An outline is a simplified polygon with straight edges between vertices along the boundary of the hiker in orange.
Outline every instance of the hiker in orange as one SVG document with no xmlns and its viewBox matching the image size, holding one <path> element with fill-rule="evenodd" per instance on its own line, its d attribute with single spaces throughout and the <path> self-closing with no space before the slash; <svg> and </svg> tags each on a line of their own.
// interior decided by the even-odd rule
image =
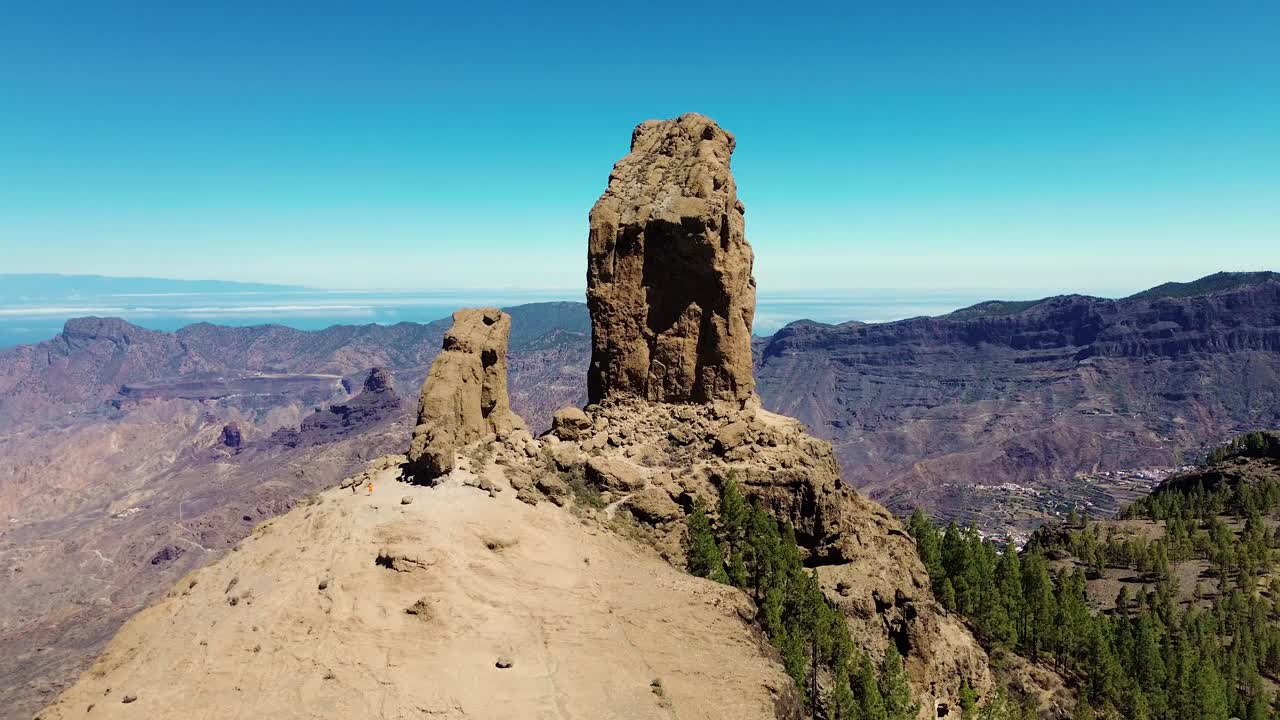
<svg viewBox="0 0 1280 720">
<path fill-rule="evenodd" d="M 374 487 L 372 483 L 369 483 L 367 487 L 369 493 L 371 494 L 373 491 Z"/>
</svg>

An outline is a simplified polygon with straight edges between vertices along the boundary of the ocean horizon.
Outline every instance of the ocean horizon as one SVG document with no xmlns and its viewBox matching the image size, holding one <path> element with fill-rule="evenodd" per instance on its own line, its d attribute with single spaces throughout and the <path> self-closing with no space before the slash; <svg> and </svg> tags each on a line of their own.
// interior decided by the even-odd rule
<svg viewBox="0 0 1280 720">
<path fill-rule="evenodd" d="M 228 283 L 228 289 L 121 291 L 117 288 L 0 295 L 0 347 L 41 342 L 58 334 L 68 319 L 87 316 L 119 317 L 147 329 L 170 331 L 198 322 L 237 326 L 277 324 L 304 330 L 319 330 L 333 325 L 390 324 L 406 322 L 428 323 L 448 316 L 456 309 L 469 306 L 509 306 L 540 302 L 586 300 L 581 290 L 423 290 L 417 291 L 282 289 L 242 289 Z M 753 332 L 767 336 L 793 321 L 806 320 L 835 324 L 848 321 L 887 322 L 911 317 L 940 315 L 990 299 L 1034 299 L 1051 293 L 1029 290 L 949 289 L 871 289 L 759 292 Z"/>
</svg>

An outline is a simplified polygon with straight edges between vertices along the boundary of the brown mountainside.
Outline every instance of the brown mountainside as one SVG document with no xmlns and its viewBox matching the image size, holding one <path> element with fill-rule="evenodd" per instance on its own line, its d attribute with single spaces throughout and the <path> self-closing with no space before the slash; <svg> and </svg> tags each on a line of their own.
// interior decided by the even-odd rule
<svg viewBox="0 0 1280 720">
<path fill-rule="evenodd" d="M 308 333 L 275 326 L 240 329 L 197 324 L 172 334 L 148 331 L 116 319 L 76 319 L 53 341 L 0 351 L 0 574 L 6 590 L 0 602 L 0 718 L 28 718 L 92 658 L 123 621 L 189 570 L 220 556 L 258 522 L 287 510 L 303 496 L 334 484 L 374 458 L 404 448 L 413 429 L 414 398 L 448 323 L 347 327 Z M 589 339 L 584 305 L 550 303 L 514 309 L 510 379 L 513 405 L 536 427 L 547 425 L 553 408 L 582 399 Z"/>
<path fill-rule="evenodd" d="M 986 303 L 947 315 L 880 324 L 796 323 L 756 343 L 757 382 L 766 407 L 802 419 L 817 435 L 833 441 L 845 479 L 900 512 L 918 506 L 944 517 L 973 519 L 992 530 L 1036 522 L 1035 514 L 1016 516 L 1000 509 L 1010 503 L 1012 489 L 994 487 L 1014 482 L 1042 506 L 1094 503 L 1096 513 L 1114 510 L 1118 502 L 1088 484 L 1071 482 L 1075 474 L 1177 464 L 1235 433 L 1280 424 L 1280 279 L 1270 273 L 1241 275 L 1218 274 L 1192 284 L 1163 286 L 1122 301 L 1068 295 L 1031 303 Z"/>
</svg>

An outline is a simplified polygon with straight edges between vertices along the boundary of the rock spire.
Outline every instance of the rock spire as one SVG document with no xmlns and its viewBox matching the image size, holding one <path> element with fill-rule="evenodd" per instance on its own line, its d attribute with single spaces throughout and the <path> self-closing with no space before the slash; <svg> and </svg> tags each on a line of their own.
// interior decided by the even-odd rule
<svg viewBox="0 0 1280 720">
<path fill-rule="evenodd" d="M 591 210 L 588 261 L 588 303 L 592 320 L 593 346 L 588 378 L 589 402 L 622 395 L 666 403 L 744 402 L 753 396 L 751 329 L 755 306 L 755 282 L 752 276 L 753 253 L 744 235 L 744 207 L 738 200 L 730 166 L 735 138 L 704 115 L 686 114 L 672 120 L 643 122 L 633 130 L 630 152 L 614 166 L 607 189 Z"/>
<path fill-rule="evenodd" d="M 511 410 L 508 397 L 506 356 L 511 323 L 510 315 L 495 308 L 461 309 L 453 314 L 453 324 L 444 336 L 443 349 L 434 361 L 424 384 L 419 404 L 418 419 L 409 453 L 409 473 L 420 482 L 432 480 L 453 470 L 455 453 L 464 446 L 491 434 L 502 437 L 524 427 L 523 421 Z"/>
</svg>

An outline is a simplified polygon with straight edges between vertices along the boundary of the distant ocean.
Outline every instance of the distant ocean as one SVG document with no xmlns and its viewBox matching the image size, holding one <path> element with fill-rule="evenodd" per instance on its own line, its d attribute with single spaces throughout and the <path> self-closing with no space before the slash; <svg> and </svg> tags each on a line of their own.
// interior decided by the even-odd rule
<svg viewBox="0 0 1280 720">
<path fill-rule="evenodd" d="M 167 292 L 116 292 L 114 287 L 65 293 L 0 293 L 0 347 L 39 342 L 57 335 L 68 318 L 91 315 L 120 317 L 149 329 L 171 331 L 198 321 L 240 326 L 275 323 L 305 330 L 321 329 L 336 324 L 392 324 L 403 321 L 424 323 L 446 317 L 460 307 L 483 305 L 505 306 L 544 301 L 584 301 L 582 293 L 568 290 L 339 291 L 294 289 L 206 290 Z M 828 323 L 849 321 L 882 322 L 924 315 L 939 315 L 989 299 L 1023 299 L 1039 297 L 1032 291 L 951 290 L 875 290 L 760 293 L 754 327 L 757 334 L 768 335 L 794 320 L 806 319 Z"/>
</svg>

